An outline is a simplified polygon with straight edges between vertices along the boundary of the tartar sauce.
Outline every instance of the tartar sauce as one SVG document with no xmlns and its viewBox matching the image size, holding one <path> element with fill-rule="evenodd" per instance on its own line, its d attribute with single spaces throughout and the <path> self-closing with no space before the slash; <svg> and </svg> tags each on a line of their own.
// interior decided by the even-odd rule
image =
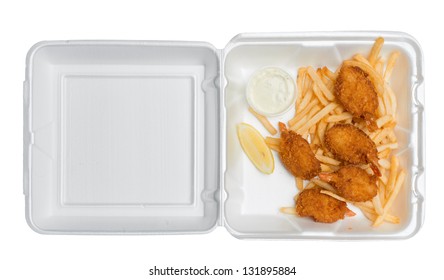
<svg viewBox="0 0 444 280">
<path fill-rule="evenodd" d="M 282 69 L 275 67 L 268 67 L 255 72 L 250 79 L 247 86 L 246 95 L 249 105 L 257 112 L 266 116 L 276 116 L 285 113 L 294 103 L 296 98 L 295 89 L 295 85 L 290 75 Z"/>
</svg>

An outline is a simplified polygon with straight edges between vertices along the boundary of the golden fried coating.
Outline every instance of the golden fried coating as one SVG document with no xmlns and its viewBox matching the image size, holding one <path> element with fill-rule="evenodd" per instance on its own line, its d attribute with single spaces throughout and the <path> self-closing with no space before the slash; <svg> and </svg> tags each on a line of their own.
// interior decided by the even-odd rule
<svg viewBox="0 0 444 280">
<path fill-rule="evenodd" d="M 369 163 L 376 176 L 381 176 L 378 165 L 378 158 L 376 145 L 363 131 L 351 124 L 336 124 L 325 133 L 324 143 L 327 149 L 333 153 L 336 158 L 351 164 L 364 164 Z"/>
<path fill-rule="evenodd" d="M 352 114 L 355 117 L 363 119 L 367 122 L 369 129 L 373 130 L 377 128 L 375 122 L 378 105 L 378 98 L 373 82 L 368 78 L 368 74 L 360 68 L 356 66 L 349 66 L 343 65 L 335 82 L 334 92 L 336 97 L 346 110 Z"/>
<path fill-rule="evenodd" d="M 327 223 L 331 223 L 335 222 L 340 219 L 344 219 L 345 216 L 353 216 L 352 212 L 348 209 L 346 203 L 338 200 L 328 195 L 321 193 L 322 188 L 316 187 L 309 189 L 303 190 L 298 196 L 296 202 L 296 210 L 297 214 L 301 217 L 311 217 L 317 222 Z"/>
<path fill-rule="evenodd" d="M 292 130 L 288 130 L 283 123 L 279 123 L 281 134 L 280 155 L 282 162 L 287 169 L 289 171 L 295 176 L 306 180 L 310 179 L 318 175 L 321 170 L 320 162 L 318 160 L 315 156 L 308 143 L 304 138 Z"/>
<path fill-rule="evenodd" d="M 336 188 L 339 195 L 346 199 L 350 201 L 357 202 L 364 202 L 372 199 L 377 193 L 378 189 L 376 183 L 377 179 L 375 175 L 370 175 L 364 170 L 356 166 L 349 166 L 351 165 L 342 167 L 334 173 L 320 173 L 319 176 L 321 179 L 332 184 Z"/>
</svg>

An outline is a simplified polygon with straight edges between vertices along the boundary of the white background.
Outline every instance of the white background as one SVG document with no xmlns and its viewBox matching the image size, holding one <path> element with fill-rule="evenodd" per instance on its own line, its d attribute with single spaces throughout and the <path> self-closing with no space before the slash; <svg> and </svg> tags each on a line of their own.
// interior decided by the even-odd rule
<svg viewBox="0 0 444 280">
<path fill-rule="evenodd" d="M 438 279 L 442 277 L 443 223 L 444 204 L 443 167 L 442 128 L 444 95 L 443 78 L 444 49 L 442 8 L 424 1 L 319 1 L 287 1 L 271 0 L 261 4 L 250 4 L 237 1 L 131 1 L 54 1 L 40 0 L 36 1 L 3 1 L 0 5 L 0 266 L 0 279 L 148 279 L 148 269 L 153 266 L 197 266 L 228 267 L 239 269 L 243 266 L 295 266 L 299 274 L 285 279 L 383 279 L 423 279 L 424 275 Z M 36 41 L 58 39 L 112 39 L 195 40 L 208 41 L 221 49 L 237 33 L 251 31 L 313 31 L 318 30 L 385 30 L 404 31 L 414 36 L 422 46 L 425 57 L 427 135 L 427 176 L 426 221 L 418 235 L 406 241 L 343 242 L 325 241 L 241 241 L 233 237 L 222 227 L 209 234 L 193 236 L 51 236 L 37 234 L 27 226 L 24 216 L 24 198 L 22 193 L 22 83 L 24 76 L 26 52 Z"/>
</svg>

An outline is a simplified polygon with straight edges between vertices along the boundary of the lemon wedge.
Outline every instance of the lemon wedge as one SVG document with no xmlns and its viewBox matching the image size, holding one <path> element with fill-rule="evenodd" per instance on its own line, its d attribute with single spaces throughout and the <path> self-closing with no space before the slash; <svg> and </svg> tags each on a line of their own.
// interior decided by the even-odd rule
<svg viewBox="0 0 444 280">
<path fill-rule="evenodd" d="M 237 132 L 240 143 L 245 153 L 258 170 L 266 174 L 271 174 L 274 170 L 274 158 L 270 149 L 266 144 L 264 139 L 260 133 L 256 129 L 250 125 L 245 123 L 240 123 L 237 127 Z"/>
</svg>

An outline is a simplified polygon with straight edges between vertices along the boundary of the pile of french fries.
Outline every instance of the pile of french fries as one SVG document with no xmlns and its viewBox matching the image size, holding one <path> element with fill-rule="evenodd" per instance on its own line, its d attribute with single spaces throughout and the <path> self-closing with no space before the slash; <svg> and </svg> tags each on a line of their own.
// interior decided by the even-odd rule
<svg viewBox="0 0 444 280">
<path fill-rule="evenodd" d="M 382 222 L 399 223 L 401 219 L 390 214 L 390 210 L 405 180 L 406 172 L 399 165 L 399 159 L 391 152 L 398 148 L 397 138 L 394 131 L 396 124 L 397 100 L 389 82 L 396 61 L 399 56 L 399 52 L 395 51 L 391 53 L 386 64 L 380 52 L 384 42 L 384 38 L 377 38 L 367 58 L 361 54 L 357 54 L 350 59 L 342 62 L 347 65 L 358 66 L 366 72 L 374 84 L 378 95 L 379 106 L 377 111 L 376 130 L 370 132 L 363 122 L 355 124 L 371 138 L 377 146 L 381 176 L 377 182 L 378 188 L 378 195 L 371 200 L 364 203 L 356 203 L 350 202 L 339 196 L 331 185 L 318 179 L 313 179 L 306 182 L 296 177 L 296 185 L 299 190 L 319 186 L 323 188 L 322 192 L 335 198 L 355 205 L 375 226 L 379 226 Z M 310 66 L 299 68 L 296 82 L 299 95 L 296 101 L 294 117 L 288 121 L 288 127 L 306 139 L 309 143 L 317 158 L 321 163 L 322 172 L 332 172 L 338 169 L 343 163 L 335 159 L 331 153 L 324 147 L 324 136 L 326 131 L 337 123 L 352 123 L 353 117 L 350 113 L 346 112 L 336 99 L 334 93 L 334 86 L 340 67 L 334 72 L 325 67 L 315 69 Z M 254 114 L 272 136 L 278 132 L 266 117 L 259 115 L 250 108 L 250 112 Z M 270 148 L 279 152 L 280 138 L 266 137 L 265 141 Z M 294 213 L 293 209 L 281 208 L 283 213 Z M 371 168 L 367 165 L 360 166 L 373 175 Z"/>
</svg>

